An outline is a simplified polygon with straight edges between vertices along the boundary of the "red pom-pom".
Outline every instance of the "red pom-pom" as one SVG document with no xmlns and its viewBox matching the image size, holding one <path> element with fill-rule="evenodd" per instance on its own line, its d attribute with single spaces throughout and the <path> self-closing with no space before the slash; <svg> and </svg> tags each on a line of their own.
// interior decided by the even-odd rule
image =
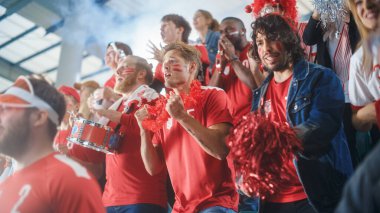
<svg viewBox="0 0 380 213">
<path fill-rule="evenodd" d="M 249 113 L 240 120 L 234 128 L 228 138 L 227 143 L 230 148 L 230 153 L 234 161 L 235 167 L 237 174 L 242 175 L 242 181 L 238 184 L 240 188 L 251 196 L 258 196 L 264 199 L 280 190 L 280 186 L 285 186 L 289 184 L 291 179 L 296 178 L 291 172 L 288 162 L 293 159 L 294 153 L 302 150 L 301 142 L 296 136 L 294 131 L 286 124 L 274 123 L 267 118 L 261 115 L 253 113 Z"/>
<path fill-rule="evenodd" d="M 247 13 L 251 13 L 252 11 L 252 6 L 250 5 L 246 5 L 245 8 L 245 12 Z"/>
<path fill-rule="evenodd" d="M 165 109 L 167 102 L 167 98 L 161 96 L 153 102 L 153 105 L 148 105 L 147 108 L 149 114 L 148 118 L 144 120 L 142 124 L 144 128 L 154 132 L 156 132 L 161 129 L 170 117 L 169 113 Z M 189 94 L 180 94 L 183 101 L 184 107 L 185 109 L 189 109 L 196 106 L 196 105 L 201 103 L 201 101 L 203 94 L 201 87 L 201 83 L 195 79 L 190 86 L 190 90 Z"/>
</svg>

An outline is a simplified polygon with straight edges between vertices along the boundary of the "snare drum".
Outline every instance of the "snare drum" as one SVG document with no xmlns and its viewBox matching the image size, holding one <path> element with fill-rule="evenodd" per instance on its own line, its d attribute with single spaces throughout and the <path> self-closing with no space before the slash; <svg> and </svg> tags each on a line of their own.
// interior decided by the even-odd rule
<svg viewBox="0 0 380 213">
<path fill-rule="evenodd" d="M 107 126 L 82 118 L 75 118 L 74 121 L 71 133 L 67 140 L 74 143 L 94 150 L 103 152 L 109 154 L 115 153 L 118 146 L 120 136 L 117 134 L 115 134 L 113 129 Z"/>
</svg>

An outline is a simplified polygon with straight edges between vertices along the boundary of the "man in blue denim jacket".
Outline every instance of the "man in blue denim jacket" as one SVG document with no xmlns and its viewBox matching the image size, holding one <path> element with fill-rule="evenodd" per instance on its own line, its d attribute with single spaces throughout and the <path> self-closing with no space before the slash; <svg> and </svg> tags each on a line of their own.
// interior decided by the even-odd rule
<svg viewBox="0 0 380 213">
<path fill-rule="evenodd" d="M 253 44 L 251 53 L 256 62 L 261 64 L 270 73 L 261 87 L 253 92 L 252 110 L 264 113 L 272 120 L 276 122 L 286 122 L 294 129 L 301 140 L 304 148 L 303 152 L 296 155 L 292 163 L 297 180 L 293 180 L 291 185 L 285 187 L 285 189 L 270 197 L 264 202 L 260 202 L 260 212 L 333 212 L 341 196 L 343 185 L 353 171 L 349 152 L 342 126 L 342 116 L 344 105 L 344 94 L 339 80 L 331 69 L 309 63 L 304 58 L 304 52 L 300 45 L 300 40 L 292 25 L 282 17 L 278 15 L 271 14 L 258 18 L 252 26 L 253 30 L 252 36 Z"/>
</svg>

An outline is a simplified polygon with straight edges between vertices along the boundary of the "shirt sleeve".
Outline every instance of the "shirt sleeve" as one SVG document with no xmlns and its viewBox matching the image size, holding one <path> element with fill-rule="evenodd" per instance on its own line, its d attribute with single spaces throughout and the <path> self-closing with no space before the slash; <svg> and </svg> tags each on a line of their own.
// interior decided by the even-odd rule
<svg viewBox="0 0 380 213">
<path fill-rule="evenodd" d="M 231 107 L 231 106 L 230 102 L 226 94 L 223 90 L 215 88 L 211 89 L 210 90 L 204 105 L 207 117 L 207 127 L 220 123 L 228 123 L 232 124 Z"/>
<path fill-rule="evenodd" d="M 364 80 L 364 75 L 363 77 L 364 70 L 362 70 L 361 62 L 362 58 L 362 48 L 360 48 L 357 53 L 356 53 L 351 57 L 350 64 L 349 85 L 348 91 L 349 95 L 349 98 L 352 105 L 353 110 L 358 110 L 367 104 L 368 104 L 370 99 L 369 94 L 371 94 L 365 81 Z"/>
<path fill-rule="evenodd" d="M 107 87 L 113 89 L 115 84 L 116 79 L 115 81 L 115 75 L 113 75 L 105 82 L 104 87 Z"/>
<path fill-rule="evenodd" d="M 57 175 L 56 178 L 51 178 L 44 184 L 48 184 L 50 191 L 49 196 L 51 200 L 50 204 L 54 211 L 58 213 L 67 213 L 84 212 L 101 213 L 105 212 L 101 197 L 101 191 L 99 186 L 92 175 L 88 176 L 90 174 L 84 175 L 83 171 L 85 168 L 81 166 L 77 162 L 73 163 L 72 160 L 67 160 L 68 164 L 74 170 L 70 170 L 61 167 L 61 172 L 66 172 L 66 175 Z M 57 173 L 53 171 L 51 174 L 52 175 Z"/>
</svg>

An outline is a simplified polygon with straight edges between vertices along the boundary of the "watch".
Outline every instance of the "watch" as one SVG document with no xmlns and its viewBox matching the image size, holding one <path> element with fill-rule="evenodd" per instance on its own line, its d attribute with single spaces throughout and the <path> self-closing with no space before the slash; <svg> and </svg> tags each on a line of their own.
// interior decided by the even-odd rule
<svg viewBox="0 0 380 213">
<path fill-rule="evenodd" d="M 229 62 L 238 61 L 239 61 L 239 56 L 238 58 L 235 54 L 229 61 Z"/>
</svg>

